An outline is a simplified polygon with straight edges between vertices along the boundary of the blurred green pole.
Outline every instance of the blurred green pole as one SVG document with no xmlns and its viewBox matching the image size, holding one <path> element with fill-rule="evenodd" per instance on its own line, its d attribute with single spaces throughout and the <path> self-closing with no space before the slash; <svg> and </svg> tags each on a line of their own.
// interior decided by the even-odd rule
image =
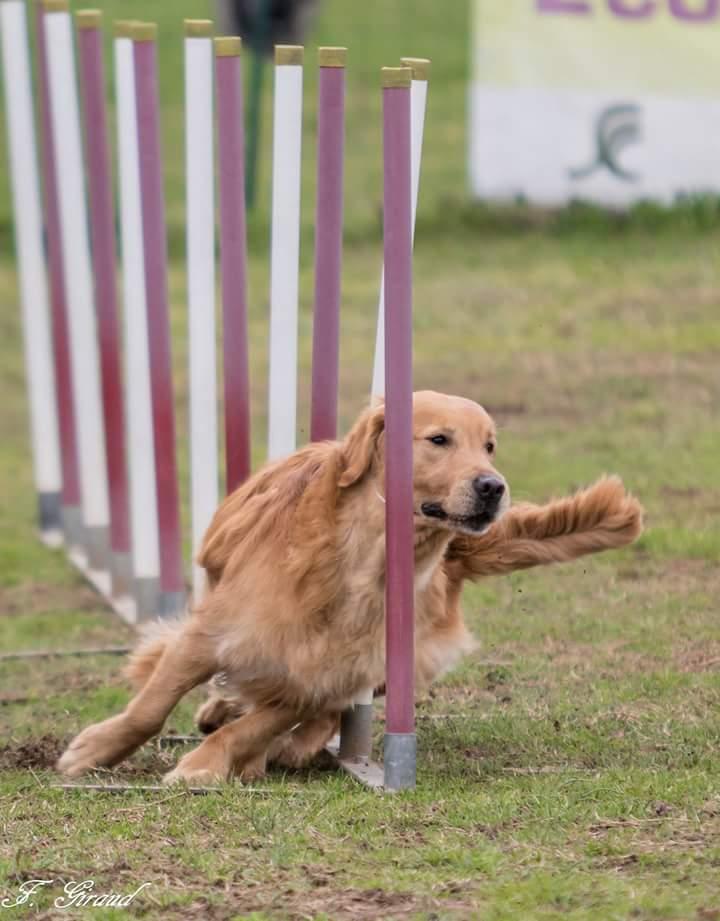
<svg viewBox="0 0 720 921">
<path fill-rule="evenodd" d="M 270 12 L 272 0 L 260 0 L 259 9 L 252 54 L 248 115 L 246 150 L 246 173 L 245 182 L 246 206 L 250 211 L 254 208 L 256 201 L 257 177 L 257 165 L 259 145 L 261 106 L 264 69 L 264 48 L 270 24 Z"/>
</svg>

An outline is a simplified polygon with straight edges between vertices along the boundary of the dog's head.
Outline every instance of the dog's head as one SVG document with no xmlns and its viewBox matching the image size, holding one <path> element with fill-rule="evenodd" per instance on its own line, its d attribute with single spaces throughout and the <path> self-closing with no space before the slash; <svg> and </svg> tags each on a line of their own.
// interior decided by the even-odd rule
<svg viewBox="0 0 720 921">
<path fill-rule="evenodd" d="M 413 404 L 413 487 L 415 519 L 447 530 L 473 534 L 483 533 L 509 506 L 509 491 L 505 480 L 494 467 L 497 440 L 494 422 L 482 407 L 470 400 L 428 391 L 414 393 Z M 373 472 L 381 486 L 384 467 L 384 440 L 385 407 L 379 404 L 362 415 L 343 443 L 344 470 L 339 479 L 340 488 L 352 486 Z"/>
</svg>

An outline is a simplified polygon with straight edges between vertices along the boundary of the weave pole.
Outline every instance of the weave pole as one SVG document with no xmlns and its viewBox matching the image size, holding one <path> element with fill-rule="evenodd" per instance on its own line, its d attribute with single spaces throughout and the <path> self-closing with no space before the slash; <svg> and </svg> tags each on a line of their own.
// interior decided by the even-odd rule
<svg viewBox="0 0 720 921">
<path fill-rule="evenodd" d="M 337 438 L 337 410 L 339 375 L 339 330 L 342 262 L 343 182 L 345 118 L 345 68 L 347 48 L 319 48 L 319 74 L 315 267 L 315 288 L 313 340 L 311 424 L 311 441 Z M 343 714 L 338 755 L 341 760 L 369 757 L 371 746 L 373 689 L 369 688 L 357 701 L 352 708 Z"/>
<path fill-rule="evenodd" d="M 46 228 L 47 260 L 49 279 L 57 412 L 59 428 L 62 469 L 62 525 L 66 548 L 77 550 L 83 544 L 81 498 L 74 401 L 72 389 L 71 357 L 57 185 L 56 162 L 51 119 L 44 23 L 44 10 L 41 3 L 36 3 L 35 28 L 41 135 L 41 160 Z"/>
<path fill-rule="evenodd" d="M 76 417 L 85 549 L 89 570 L 108 571 L 110 567 L 108 488 L 96 318 L 95 310 L 79 106 L 76 79 L 72 20 L 65 0 L 44 0 L 44 19 L 53 137 L 57 161 L 58 193 L 70 335 L 73 390 Z"/>
<path fill-rule="evenodd" d="M 273 131 L 273 173 L 271 263 L 268 452 L 270 461 L 292 453 L 296 446 L 298 311 L 300 224 L 300 197 L 302 118 L 303 52 L 302 46 L 278 45 L 275 49 L 275 81 Z"/>
<path fill-rule="evenodd" d="M 412 230 L 414 234 L 418 197 L 428 80 L 430 63 L 427 59 L 413 58 L 402 58 L 402 66 L 410 66 L 413 74 L 411 93 L 412 125 L 411 151 L 412 165 Z M 340 758 L 366 760 L 371 756 L 372 739 L 373 689 L 369 688 L 357 697 L 352 707 L 343 714 L 341 725 Z M 371 395 L 375 399 L 383 399 L 385 391 L 385 272 L 383 267 L 381 281 Z"/>
<path fill-rule="evenodd" d="M 245 192 L 245 151 L 241 48 L 241 39 L 234 37 L 224 37 L 215 40 L 215 69 L 217 90 L 220 214 L 220 253 L 223 313 L 224 383 L 226 463 L 226 492 L 231 493 L 249 476 L 251 463 L 249 358 L 248 335 L 246 215 Z"/>
<path fill-rule="evenodd" d="M 386 727 L 384 743 L 384 786 L 388 791 L 415 787 L 416 745 L 414 707 L 414 565 L 412 381 L 412 267 L 411 68 L 383 68 L 384 219 L 385 311 L 385 364 L 387 391 L 385 404 L 386 592 Z"/>
<path fill-rule="evenodd" d="M 140 191 L 133 44 L 131 39 L 134 22 L 119 21 L 114 24 L 114 56 L 118 150 L 119 206 L 122 257 L 128 457 L 133 586 L 137 620 L 155 616 L 160 611 L 159 544 L 150 378 L 150 364 L 144 274 L 143 234 Z"/>
<path fill-rule="evenodd" d="M 411 68 L 413 74 L 411 91 L 412 109 L 412 230 L 414 239 L 419 190 L 428 83 L 431 62 L 427 59 L 406 57 L 401 59 L 402 65 Z M 383 397 L 385 392 L 385 329 L 384 322 L 385 300 L 384 268 L 381 280 L 378 311 L 378 316 L 371 396 L 378 398 Z"/>
<path fill-rule="evenodd" d="M 157 508 L 160 542 L 160 615 L 171 616 L 182 611 L 184 604 L 184 588 L 176 450 L 174 403 L 173 399 L 167 279 L 167 248 L 160 129 L 156 39 L 157 27 L 154 23 L 136 23 L 133 30 L 134 71 L 144 256 L 146 308 L 149 345 L 154 448 L 155 452 Z"/>
<path fill-rule="evenodd" d="M 39 526 L 47 540 L 59 540 L 61 536 L 61 491 L 62 477 L 51 341 L 49 303 L 43 251 L 41 204 L 38 177 L 27 25 L 24 3 L 5 0 L 0 6 L 0 23 L 7 126 L 9 139 L 16 242 L 23 327 L 23 338 L 30 407 L 30 428 L 35 486 L 37 494 Z"/>
<path fill-rule="evenodd" d="M 96 10 L 84 10 L 77 13 L 79 67 L 85 138 L 95 296 L 99 336 L 101 384 L 105 426 L 105 445 L 110 508 L 111 587 L 113 595 L 126 595 L 131 592 L 132 580 L 125 432 L 125 419 L 118 310 L 115 224 L 105 93 L 101 23 L 103 14 Z"/>
<path fill-rule="evenodd" d="M 343 177 L 345 120 L 345 67 L 347 48 L 322 47 L 318 51 L 319 72 L 315 260 L 315 287 L 313 337 L 311 422 L 311 442 L 336 438 L 339 373 L 339 329 L 342 259 Z"/>
<path fill-rule="evenodd" d="M 185 63 L 185 88 L 186 214 L 187 246 L 190 416 L 189 422 L 191 491 L 191 521 L 193 558 L 197 552 L 218 503 L 218 454 L 215 297 L 215 232 L 214 191 L 212 22 L 207 20 L 186 20 L 184 45 Z M 193 564 L 193 595 L 197 602 L 205 588 L 205 574 L 201 567 Z"/>
</svg>

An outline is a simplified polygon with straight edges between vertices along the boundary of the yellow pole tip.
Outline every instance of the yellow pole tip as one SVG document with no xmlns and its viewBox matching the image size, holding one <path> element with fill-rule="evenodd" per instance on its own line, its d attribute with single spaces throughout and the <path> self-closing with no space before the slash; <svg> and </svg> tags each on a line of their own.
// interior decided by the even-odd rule
<svg viewBox="0 0 720 921">
<path fill-rule="evenodd" d="M 102 24 L 102 11 L 95 9 L 84 9 L 77 11 L 75 15 L 77 28 L 80 29 L 94 29 L 99 28 Z"/>
<path fill-rule="evenodd" d="M 347 52 L 347 48 L 343 47 L 320 47 L 318 50 L 318 63 L 320 67 L 342 68 L 346 66 Z"/>
<path fill-rule="evenodd" d="M 113 24 L 113 33 L 116 38 L 131 38 L 136 24 L 135 20 L 115 20 Z"/>
<path fill-rule="evenodd" d="M 276 45 L 274 59 L 276 65 L 302 65 L 304 57 L 304 47 L 297 45 Z"/>
<path fill-rule="evenodd" d="M 401 57 L 401 65 L 411 68 L 413 79 L 419 81 L 428 81 L 431 67 L 431 60 L 423 58 Z"/>
<path fill-rule="evenodd" d="M 382 70 L 382 86 L 385 88 L 410 88 L 412 80 L 412 69 L 409 67 L 384 67 Z"/>
<path fill-rule="evenodd" d="M 155 41 L 157 37 L 157 24 L 152 22 L 135 22 L 131 31 L 131 36 L 134 41 L 139 42 L 146 42 Z"/>
<path fill-rule="evenodd" d="M 224 36 L 215 38 L 214 43 L 216 57 L 230 57 L 239 56 L 242 51 L 242 41 L 240 37 L 234 36 Z"/>
<path fill-rule="evenodd" d="M 184 19 L 184 33 L 186 37 L 212 37 L 214 27 L 212 20 L 192 19 Z"/>
</svg>

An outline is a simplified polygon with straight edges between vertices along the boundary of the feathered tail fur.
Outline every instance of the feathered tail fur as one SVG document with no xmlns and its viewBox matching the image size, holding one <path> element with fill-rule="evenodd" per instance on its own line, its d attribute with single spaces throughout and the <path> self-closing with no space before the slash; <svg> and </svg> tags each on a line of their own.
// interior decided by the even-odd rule
<svg viewBox="0 0 720 921">
<path fill-rule="evenodd" d="M 167 645 L 171 642 L 184 627 L 185 621 L 181 619 L 163 620 L 153 621 L 142 628 L 139 642 L 136 648 L 130 653 L 129 658 L 123 670 L 123 674 L 128 678 L 135 690 L 141 689 L 146 683 L 152 674 Z"/>
<path fill-rule="evenodd" d="M 514 506 L 482 537 L 463 536 L 453 540 L 447 552 L 446 565 L 451 577 L 474 579 L 552 563 L 563 562 L 588 554 L 616 548 L 632 543 L 642 532 L 642 506 L 626 489 L 618 477 L 603 477 L 594 484 L 572 496 L 552 501 L 542 506 L 523 503 Z"/>
</svg>

